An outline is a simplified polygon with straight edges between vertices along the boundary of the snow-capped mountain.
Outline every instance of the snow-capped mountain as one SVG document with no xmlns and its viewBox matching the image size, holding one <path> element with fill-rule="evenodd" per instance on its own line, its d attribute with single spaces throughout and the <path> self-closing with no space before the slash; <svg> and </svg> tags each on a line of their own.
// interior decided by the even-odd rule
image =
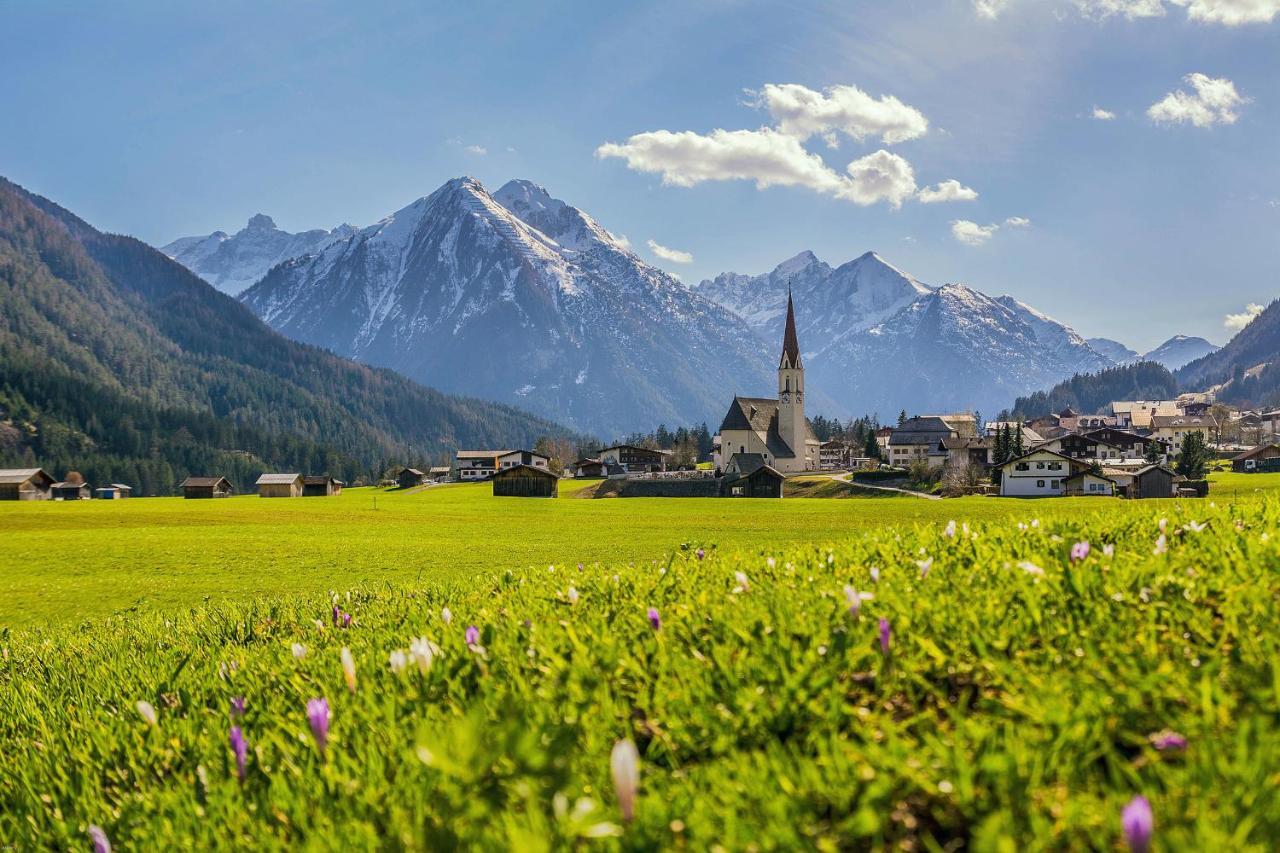
<svg viewBox="0 0 1280 853">
<path fill-rule="evenodd" d="M 996 412 L 1017 396 L 1048 386 L 1074 373 L 1109 367 L 1113 362 L 1090 347 L 1077 332 L 1009 296 L 994 298 L 954 283 L 938 288 L 925 285 L 872 252 L 834 269 L 806 251 L 765 275 L 752 277 L 726 273 L 698 285 L 698 292 L 741 314 L 765 340 L 776 339 L 783 321 L 781 310 L 789 282 L 795 297 L 799 337 L 809 375 L 808 388 L 821 388 L 850 411 L 879 413 L 886 418 L 904 408 L 914 413 L 974 409 Z"/>
<path fill-rule="evenodd" d="M 1174 371 L 1189 363 L 1219 350 L 1219 347 L 1200 337 L 1180 335 L 1176 335 L 1144 355 L 1140 359 L 1160 363 L 1168 369 Z"/>
<path fill-rule="evenodd" d="M 563 422 L 610 437 L 661 423 L 680 424 L 717 418 L 735 390 L 757 394 L 773 388 L 776 345 L 764 346 L 738 317 L 640 259 L 587 215 L 527 181 L 512 181 L 492 195 L 474 178 L 459 178 L 348 238 L 276 267 L 240 298 L 263 319 L 284 334 L 366 362 L 389 367 L 444 390 L 515 403 Z"/>
<path fill-rule="evenodd" d="M 1111 339 L 1099 337 L 1085 339 L 1091 348 L 1118 364 L 1127 363 L 1139 359 L 1139 353 L 1120 342 Z"/>
<path fill-rule="evenodd" d="M 271 217 L 260 213 L 250 218 L 245 228 L 231 236 L 220 230 L 208 235 L 179 238 L 159 249 L 222 291 L 232 295 L 238 294 L 262 278 L 270 268 L 284 261 L 321 250 L 333 242 L 351 236 L 356 230 L 352 225 L 343 225 L 331 230 L 316 229 L 298 233 L 291 233 L 278 229 Z"/>
</svg>

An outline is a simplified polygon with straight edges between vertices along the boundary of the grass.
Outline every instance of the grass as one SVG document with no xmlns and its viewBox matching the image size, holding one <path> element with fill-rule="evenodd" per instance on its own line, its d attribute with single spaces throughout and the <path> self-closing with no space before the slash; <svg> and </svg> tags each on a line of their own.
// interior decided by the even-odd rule
<svg viewBox="0 0 1280 853">
<path fill-rule="evenodd" d="M 571 849 L 1108 849 L 1121 847 L 1120 810 L 1139 793 L 1153 803 L 1157 850 L 1274 850 L 1280 825 L 1280 501 L 1043 502 L 983 501 L 581 501 L 492 503 L 476 489 L 444 489 L 405 498 L 355 493 L 333 502 L 232 500 L 210 505 L 138 501 L 126 506 L 5 508 L 23 544 L 64 555 L 63 533 L 123 549 L 131 542 L 138 565 L 199 566 L 199 577 L 223 570 L 226 591 L 278 582 L 252 564 L 276 560 L 314 587 L 341 591 L 137 614 L 14 633 L 0 640 L 0 841 L 17 849 L 87 847 L 89 826 L 100 825 L 118 849 Z M 455 583 L 362 584 L 361 571 L 440 548 L 451 540 Z M 635 820 L 625 821 L 609 764 L 616 742 L 632 741 L 640 756 Z M 695 530 L 731 546 L 629 564 L 628 554 L 653 553 Z M 333 709 L 326 749 L 317 749 L 303 708 L 319 696 Z M 437 645 L 430 661 L 396 673 L 388 662 L 417 636 Z M 541 546 L 560 553 L 623 550 L 624 556 L 548 569 Z M 234 724 L 248 742 L 242 781 L 228 742 Z M 330 622 L 334 601 L 354 619 L 345 630 Z M 845 586 L 872 594 L 851 613 Z M 346 647 L 355 665 L 350 689 L 339 661 Z M 1077 540 L 1093 544 L 1083 561 L 1068 556 Z M 243 718 L 229 715 L 232 698 L 247 700 Z M 140 700 L 157 709 L 154 725 L 139 711 Z M 524 542 L 519 558 L 493 556 Z M 147 578 L 137 566 L 116 581 Z M 528 541 L 545 525 L 552 541 Z M 422 537 L 431 549 L 403 550 Z"/>
<path fill-rule="evenodd" d="M 334 498 L 266 499 L 250 496 L 211 501 L 156 498 L 89 502 L 0 504 L 0 626 L 25 627 L 99 617 L 115 612 L 167 611 L 188 606 L 384 582 L 465 584 L 496 571 L 596 561 L 621 565 L 661 560 L 686 542 L 756 548 L 834 541 L 859 530 L 956 518 L 973 521 L 1076 512 L 1093 499 L 1042 501 L 1035 504 L 979 498 L 939 502 L 913 498 L 865 500 L 786 499 L 782 500 L 686 499 L 572 500 L 573 492 L 592 483 L 562 482 L 559 501 L 493 497 L 488 484 L 452 485 L 413 493 L 353 488 Z"/>
</svg>

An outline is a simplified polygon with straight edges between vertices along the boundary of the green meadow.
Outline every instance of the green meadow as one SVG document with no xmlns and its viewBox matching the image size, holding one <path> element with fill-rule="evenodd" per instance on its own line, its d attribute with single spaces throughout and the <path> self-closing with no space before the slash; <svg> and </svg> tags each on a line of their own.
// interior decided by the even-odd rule
<svg viewBox="0 0 1280 853">
<path fill-rule="evenodd" d="M 344 589 L 357 585 L 429 583 L 462 588 L 503 570 L 600 562 L 622 566 L 661 561 L 684 544 L 761 552 L 794 544 L 835 542 L 856 532 L 893 525 L 1041 517 L 1098 509 L 1093 499 L 1022 502 L 982 498 L 936 501 L 863 492 L 859 499 L 789 498 L 779 501 L 719 499 L 581 499 L 576 492 L 595 483 L 564 482 L 558 500 L 493 498 L 489 484 L 459 484 L 411 492 L 367 488 L 348 490 L 334 498 L 265 499 L 250 495 L 212 501 L 153 498 L 107 501 L 0 504 L 0 626 L 37 627 L 127 611 L 157 611 L 265 596 Z"/>
</svg>

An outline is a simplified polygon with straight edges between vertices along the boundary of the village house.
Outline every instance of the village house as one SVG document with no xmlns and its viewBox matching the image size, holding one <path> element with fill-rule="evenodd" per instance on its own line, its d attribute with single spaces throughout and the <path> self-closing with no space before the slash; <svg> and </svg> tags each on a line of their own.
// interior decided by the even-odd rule
<svg viewBox="0 0 1280 853">
<path fill-rule="evenodd" d="M 340 494 L 345 483 L 328 475 L 312 475 L 303 477 L 302 496 L 334 496 Z"/>
<path fill-rule="evenodd" d="M 1169 450 L 1169 442 L 1150 436 L 1146 436 L 1114 427 L 1104 427 L 1099 429 L 1087 431 L 1083 435 L 1088 439 L 1094 439 L 1111 447 L 1118 448 L 1120 452 L 1119 459 L 1144 459 L 1151 444 L 1159 444 L 1161 455 L 1167 457 Z"/>
<path fill-rule="evenodd" d="M 647 473 L 667 470 L 667 462 L 670 452 L 659 449 L 625 444 L 619 444 L 600 450 L 597 460 L 605 466 L 614 465 L 629 473 Z"/>
<path fill-rule="evenodd" d="M 231 496 L 234 490 L 230 481 L 223 477 L 190 476 L 180 484 L 185 499 L 202 499 L 223 498 Z"/>
<path fill-rule="evenodd" d="M 796 329 L 794 306 L 789 292 L 782 350 L 778 368 L 778 398 L 749 398 L 735 396 L 719 430 L 721 446 L 714 463 L 718 469 L 727 469 L 735 454 L 759 454 L 766 465 L 783 474 L 817 470 L 820 464 L 820 442 L 815 435 L 805 415 L 805 398 L 804 371 Z"/>
<path fill-rule="evenodd" d="M 948 454 L 943 445 L 944 440 L 958 438 L 958 432 L 938 416 L 917 416 L 908 419 L 895 429 L 889 440 L 889 462 L 893 465 L 906 468 L 917 461 L 925 461 L 931 469 L 942 465 L 948 460 Z"/>
<path fill-rule="evenodd" d="M 499 456 L 497 462 L 499 470 L 522 465 L 549 470 L 550 457 L 544 454 L 526 450 L 515 450 L 506 452 Z"/>
<path fill-rule="evenodd" d="M 730 460 L 720 485 L 720 494 L 724 497 L 762 498 L 782 498 L 785 478 L 783 474 L 767 464 L 762 454 L 735 454 Z"/>
<path fill-rule="evenodd" d="M 395 478 L 397 484 L 399 488 L 404 489 L 414 488 L 425 484 L 426 480 L 426 473 L 416 468 L 408 467 L 403 467 L 397 474 Z"/>
<path fill-rule="evenodd" d="M 1116 481 L 1105 473 L 1099 474 L 1086 470 L 1077 472 L 1063 480 L 1064 492 L 1065 496 L 1113 496 L 1117 494 L 1118 489 Z"/>
<path fill-rule="evenodd" d="M 512 451 L 503 449 L 499 450 L 460 450 L 455 453 L 455 465 L 457 469 L 459 478 L 462 482 L 478 481 L 490 478 L 499 468 L 499 459 Z"/>
<path fill-rule="evenodd" d="M 1233 471 L 1238 472 L 1280 471 L 1280 444 L 1268 443 L 1256 446 L 1233 457 L 1231 461 Z"/>
<path fill-rule="evenodd" d="M 258 489 L 259 496 L 264 498 L 285 497 L 297 497 L 302 495 L 304 486 L 304 477 L 298 473 L 263 473 L 257 480 L 255 484 Z"/>
<path fill-rule="evenodd" d="M 95 498 L 107 500 L 118 500 L 127 498 L 131 496 L 132 488 L 127 485 L 114 483 L 107 486 L 99 487 L 94 490 Z"/>
<path fill-rule="evenodd" d="M 492 477 L 492 488 L 494 497 L 538 497 L 553 498 L 558 496 L 558 477 L 546 468 L 521 463 L 499 469 Z"/>
<path fill-rule="evenodd" d="M 1077 460 L 1097 460 L 1102 461 L 1123 459 L 1124 449 L 1094 436 L 1077 433 L 1067 433 L 1055 438 L 1046 440 L 1036 447 L 1052 450 Z"/>
<path fill-rule="evenodd" d="M 428 482 L 438 484 L 447 482 L 450 476 L 452 468 L 445 466 L 431 466 L 426 473 L 426 478 Z"/>
<path fill-rule="evenodd" d="M 1057 452 L 1038 447 L 1001 465 L 1000 495 L 1012 497 L 1032 497 L 1057 496 L 1065 493 L 1065 480 L 1076 473 L 1088 470 L 1088 465 Z"/>
<path fill-rule="evenodd" d="M 1020 424 L 1015 421 L 994 421 L 986 423 L 985 431 L 986 437 L 994 439 L 1005 429 L 1009 430 L 1012 437 L 1020 427 L 1023 437 L 1023 447 L 1028 448 L 1043 442 L 1046 438 L 1024 424 Z"/>
<path fill-rule="evenodd" d="M 863 447 L 856 447 L 852 444 L 842 439 L 832 439 L 819 446 L 819 466 L 821 470 L 846 470 L 856 467 L 863 459 L 861 455 Z"/>
<path fill-rule="evenodd" d="M 0 500 L 45 500 L 50 498 L 50 491 L 55 481 L 48 473 L 38 467 L 28 469 L 0 469 Z"/>
<path fill-rule="evenodd" d="M 1110 413 L 1115 419 L 1114 425 L 1123 428 L 1147 430 L 1152 428 L 1152 419 L 1158 416 L 1173 417 L 1181 414 L 1177 400 L 1135 400 L 1133 401 L 1114 401 L 1109 404 Z"/>
<path fill-rule="evenodd" d="M 885 426 L 876 430 L 875 435 L 876 442 L 880 449 L 881 459 L 888 459 L 889 455 L 889 444 L 894 428 Z"/>
<path fill-rule="evenodd" d="M 78 482 L 64 481 L 51 485 L 51 498 L 55 500 L 88 500 L 91 496 L 90 486 L 84 482 Z"/>
<path fill-rule="evenodd" d="M 947 454 L 946 464 L 951 467 L 963 468 L 974 466 L 985 469 L 991 464 L 991 455 L 994 443 L 987 439 L 961 435 L 953 438 L 946 438 L 941 441 L 940 448 Z"/>
<path fill-rule="evenodd" d="M 1152 418 L 1152 435 L 1169 443 L 1171 452 L 1176 456 L 1181 450 L 1182 443 L 1186 435 L 1193 432 L 1201 432 L 1206 442 L 1212 439 L 1217 425 L 1215 421 L 1207 415 L 1195 416 L 1175 415 L 1171 416 L 1157 415 Z"/>
<path fill-rule="evenodd" d="M 574 462 L 570 467 L 575 478 L 596 478 L 605 476 L 605 465 L 597 458 L 584 458 Z"/>
<path fill-rule="evenodd" d="M 945 413 L 943 414 L 928 414 L 920 415 L 921 418 L 939 418 L 960 437 L 975 437 L 978 433 L 976 416 L 971 413 Z"/>
</svg>

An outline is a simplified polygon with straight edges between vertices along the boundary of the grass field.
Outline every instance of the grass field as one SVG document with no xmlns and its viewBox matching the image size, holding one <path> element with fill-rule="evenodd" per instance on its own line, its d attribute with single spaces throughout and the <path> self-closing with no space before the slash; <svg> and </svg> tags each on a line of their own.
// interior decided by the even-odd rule
<svg viewBox="0 0 1280 853">
<path fill-rule="evenodd" d="M 149 604 L 189 600 L 217 580 L 216 605 L 117 615 L 0 638 L 0 844 L 15 848 L 85 849 L 96 826 L 120 849 L 660 849 L 1116 850 L 1124 846 L 1121 811 L 1139 795 L 1152 804 L 1156 850 L 1274 850 L 1280 831 L 1280 504 L 1273 498 L 1130 502 L 855 500 L 756 502 L 526 501 L 496 506 L 475 487 L 393 497 L 354 493 L 334 502 L 241 500 L 4 508 L 24 548 L 66 557 L 64 530 L 77 548 L 121 555 L 116 585 L 149 584 L 147 564 L 185 583 L 172 599 L 147 591 Z M 461 583 L 359 584 L 399 560 L 398 579 L 442 547 L 453 549 L 433 572 Z M 46 577 L 74 565 L 80 585 L 110 600 L 138 593 L 98 582 L 79 560 L 42 562 Z M 244 603 L 222 603 L 292 583 L 322 591 Z M 739 546 L 698 553 L 667 547 L 684 538 Z M 637 775 L 610 759 L 620 741 L 635 746 Z M 578 569 L 573 554 L 624 552 Z M 310 721 L 307 704 L 324 698 L 328 722 Z M 64 611 L 77 601 L 70 583 L 56 588 Z M 503 558 L 543 526 L 555 532 Z M 353 617 L 349 628 L 333 626 L 334 604 Z M 108 600 L 63 617 L 114 609 Z M 623 809 L 638 778 L 633 820 Z"/>
<path fill-rule="evenodd" d="M 160 610 L 260 596 L 344 589 L 356 584 L 426 582 L 461 585 L 509 568 L 600 562 L 623 565 L 664 559 L 683 543 L 760 551 L 792 544 L 832 542 L 857 531 L 892 524 L 1048 516 L 1098 508 L 1090 499 L 1021 502 L 979 498 L 938 501 L 910 498 L 742 500 L 724 499 L 639 499 L 575 500 L 572 493 L 590 483 L 563 482 L 558 501 L 492 497 L 489 484 L 447 485 L 413 493 L 353 488 L 336 498 L 266 499 L 250 496 L 211 501 L 158 498 L 90 502 L 0 504 L 0 626 L 31 627 L 95 617 L 123 610 Z"/>
</svg>

